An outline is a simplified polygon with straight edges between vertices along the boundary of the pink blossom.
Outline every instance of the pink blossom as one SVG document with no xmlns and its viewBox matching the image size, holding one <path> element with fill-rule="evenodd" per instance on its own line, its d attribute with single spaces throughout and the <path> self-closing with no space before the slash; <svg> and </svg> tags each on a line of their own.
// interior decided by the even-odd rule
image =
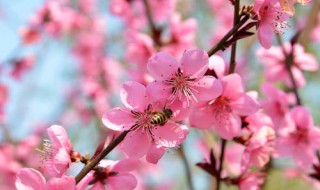
<svg viewBox="0 0 320 190">
<path fill-rule="evenodd" d="M 274 152 L 274 144 L 275 134 L 274 130 L 270 127 L 266 126 L 263 126 L 256 132 L 251 136 L 247 144 L 243 155 L 241 164 L 242 166 L 242 171 L 246 171 L 247 170 L 253 165 L 257 166 L 261 168 L 266 164 L 269 162 L 271 154 Z"/>
<path fill-rule="evenodd" d="M 35 43 L 39 41 L 41 37 L 41 35 L 38 29 L 37 29 L 33 27 L 25 27 L 23 28 L 19 31 L 22 39 L 23 44 L 25 45 L 29 45 Z"/>
<path fill-rule="evenodd" d="M 189 121 L 191 126 L 204 129 L 213 128 L 222 138 L 230 140 L 239 134 L 241 130 L 241 121 L 240 116 L 244 116 L 252 114 L 256 112 L 259 108 L 258 103 L 244 92 L 244 88 L 241 77 L 237 74 L 231 74 L 219 79 L 223 87 L 223 91 L 221 95 L 217 98 L 208 102 L 196 106 L 190 116 Z"/>
<path fill-rule="evenodd" d="M 278 0 L 255 0 L 254 7 L 254 9 L 257 13 L 259 18 L 258 33 L 258 38 L 262 46 L 267 49 L 271 47 L 271 45 L 273 33 L 281 33 L 282 31 L 287 25 L 285 22 L 291 15 L 286 13 L 282 11 L 280 4 Z"/>
<path fill-rule="evenodd" d="M 51 141 L 49 141 L 45 142 L 44 147 L 43 154 L 44 158 L 44 162 L 43 164 L 44 170 L 49 176 L 56 177 L 60 177 L 65 174 L 66 170 L 68 169 L 71 162 L 72 146 L 68 138 L 68 136 L 65 130 L 62 126 L 56 125 L 52 125 L 51 127 L 47 129 L 47 132 L 49 136 Z"/>
<path fill-rule="evenodd" d="M 106 185 L 108 190 L 132 190 L 136 188 L 137 184 L 137 179 L 130 172 L 138 168 L 140 163 L 140 160 L 129 159 L 125 159 L 120 161 L 104 160 L 100 161 L 97 169 L 87 174 L 85 178 L 79 183 L 78 188 L 83 189 L 90 184 L 94 185 L 88 189 L 97 190 L 105 190 Z"/>
<path fill-rule="evenodd" d="M 246 173 L 241 176 L 238 183 L 239 187 L 239 190 L 261 190 L 260 186 L 263 184 L 264 178 L 263 180 L 264 176 L 262 173 L 254 172 L 256 173 Z"/>
<path fill-rule="evenodd" d="M 46 183 L 45 179 L 40 172 L 31 168 L 23 168 L 18 172 L 16 176 L 17 176 L 15 184 L 17 190 L 27 190 L 25 189 L 32 190 L 75 190 L 76 188 L 75 180 L 73 177 L 63 176 L 60 178 L 52 178 L 47 182 Z"/>
<path fill-rule="evenodd" d="M 284 12 L 285 12 L 292 15 L 295 13 L 294 6 L 295 3 L 297 2 L 303 5 L 306 5 L 312 2 L 312 0 L 279 0 L 281 6 Z"/>
<path fill-rule="evenodd" d="M 162 156 L 168 147 L 176 147 L 184 141 L 188 132 L 187 128 L 185 127 L 170 121 L 166 122 L 163 126 L 159 126 L 156 124 L 151 124 L 151 118 L 154 116 L 153 111 L 162 112 L 164 105 L 157 106 L 157 104 L 152 102 L 146 92 L 145 86 L 135 82 L 126 82 L 123 86 L 120 97 L 125 107 L 123 108 L 115 108 L 107 112 L 103 117 L 103 123 L 109 128 L 113 130 L 120 131 L 131 130 L 121 144 L 121 149 L 131 158 L 139 158 L 146 155 L 147 162 L 156 163 Z M 180 114 L 184 114 L 181 112 L 179 113 L 179 107 L 170 107 L 174 116 L 176 115 L 178 119 Z"/>
<path fill-rule="evenodd" d="M 291 94 L 287 94 L 279 89 L 278 89 L 270 83 L 264 83 L 266 84 L 262 84 L 261 89 L 264 95 L 265 95 L 265 99 L 261 100 L 260 103 L 263 108 L 265 113 L 272 119 L 273 124 L 276 131 L 282 126 L 285 118 L 289 110 L 289 106 L 294 104 L 295 102 L 295 97 Z"/>
<path fill-rule="evenodd" d="M 311 165 L 315 158 L 315 153 L 318 148 L 319 150 L 320 138 L 320 129 L 313 124 L 313 120 L 307 109 L 301 106 L 296 106 L 290 111 L 290 115 L 286 124 L 283 129 L 279 133 L 279 137 L 277 143 L 277 151 L 280 157 L 286 157 L 291 156 L 299 167 L 305 168 Z"/>
<path fill-rule="evenodd" d="M 149 84 L 147 88 L 148 94 L 154 101 L 161 100 L 166 100 L 171 103 L 178 99 L 179 101 L 186 102 L 189 108 L 191 101 L 206 101 L 211 100 L 217 97 L 221 94 L 221 83 L 211 76 L 204 76 L 208 68 L 208 57 L 207 53 L 201 50 L 190 50 L 185 52 L 179 62 L 174 59 L 171 55 L 164 52 L 160 52 L 150 58 L 147 66 L 149 72 L 155 79 L 155 81 Z"/>
<path fill-rule="evenodd" d="M 282 81 L 286 83 L 290 88 L 292 85 L 289 74 L 286 68 L 285 59 L 285 55 L 284 55 L 281 47 L 272 46 L 269 50 L 261 49 L 257 50 L 257 55 L 266 67 L 265 75 L 268 81 L 273 82 Z M 314 71 L 318 70 L 318 63 L 315 57 L 311 54 L 305 52 L 303 47 L 296 43 L 293 47 L 293 65 L 291 65 L 291 71 L 293 75 L 295 81 L 298 87 L 301 87 L 305 85 L 305 79 L 301 70 L 310 71 Z M 287 54 L 292 51 L 291 43 L 285 43 L 284 47 L 287 53 Z"/>
<path fill-rule="evenodd" d="M 163 38 L 164 44 L 161 49 L 161 51 L 164 51 L 174 56 L 175 57 L 181 57 L 186 50 L 189 49 L 194 49 L 195 47 L 194 42 L 196 33 L 197 25 L 197 21 L 193 18 L 191 18 L 184 20 L 181 19 L 181 15 L 180 15 L 176 13 L 171 16 L 170 18 L 170 34 L 168 42 L 167 43 L 165 38 L 164 40 Z"/>
</svg>

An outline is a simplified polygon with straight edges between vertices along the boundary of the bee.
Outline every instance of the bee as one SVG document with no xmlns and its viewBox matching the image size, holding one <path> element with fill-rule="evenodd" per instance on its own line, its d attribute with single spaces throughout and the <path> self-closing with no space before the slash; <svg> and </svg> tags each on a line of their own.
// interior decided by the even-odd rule
<svg viewBox="0 0 320 190">
<path fill-rule="evenodd" d="M 171 109 L 163 109 L 163 111 L 161 112 L 154 111 L 152 114 L 154 114 L 151 119 L 150 122 L 151 124 L 158 125 L 162 126 L 166 124 L 168 120 L 172 117 L 173 113 Z"/>
</svg>

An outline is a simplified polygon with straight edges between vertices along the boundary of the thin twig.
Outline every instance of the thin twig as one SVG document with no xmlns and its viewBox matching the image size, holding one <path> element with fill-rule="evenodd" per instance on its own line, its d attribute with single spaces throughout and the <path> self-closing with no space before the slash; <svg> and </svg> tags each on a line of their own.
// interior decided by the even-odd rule
<svg viewBox="0 0 320 190">
<path fill-rule="evenodd" d="M 189 166 L 188 161 L 187 159 L 182 145 L 180 145 L 180 149 L 178 149 L 178 152 L 181 158 L 185 169 L 188 185 L 190 190 L 194 190 L 192 179 L 191 171 Z"/>
<path fill-rule="evenodd" d="M 234 42 L 233 46 L 232 44 L 231 54 L 229 70 L 229 74 L 234 72 L 236 64 L 236 60 L 235 62 L 236 56 L 236 50 L 237 42 Z M 240 4 L 239 0 L 236 0 L 234 6 L 234 28 L 239 22 L 239 16 Z M 234 31 L 237 32 L 237 31 L 238 30 Z"/>
<path fill-rule="evenodd" d="M 221 147 L 221 151 L 219 159 L 219 165 L 217 179 L 217 183 L 216 190 L 220 190 L 221 179 L 221 175 L 223 167 L 223 163 L 225 152 L 226 145 L 227 141 L 224 139 L 222 139 Z"/>
<path fill-rule="evenodd" d="M 131 130 L 127 130 L 127 131 L 122 132 L 119 136 L 110 143 L 99 155 L 91 161 L 90 162 L 89 164 L 85 166 L 75 178 L 77 184 L 93 169 L 96 165 L 112 151 L 117 145 L 121 143 L 126 136 L 130 131 Z"/>
<path fill-rule="evenodd" d="M 290 53 L 286 52 L 285 48 L 280 35 L 278 33 L 277 35 L 277 39 L 280 46 L 282 47 L 284 55 L 285 55 L 285 63 L 286 69 L 289 74 L 290 80 L 292 84 L 293 87 L 291 89 L 293 92 L 296 98 L 296 101 L 297 105 L 301 105 L 302 104 L 301 100 L 299 96 L 298 89 L 296 82 L 293 75 L 291 67 L 294 63 L 294 54 L 293 56 L 294 51 L 293 49 L 294 47 L 290 48 L 292 49 Z"/>
<path fill-rule="evenodd" d="M 152 35 L 153 40 L 157 46 L 161 46 L 162 44 L 160 38 L 161 29 L 157 28 L 153 20 L 150 7 L 148 0 L 143 0 L 143 1 L 145 8 L 146 14 L 150 27 L 151 33 L 151 37 Z"/>
<path fill-rule="evenodd" d="M 217 44 L 207 52 L 209 56 L 209 57 L 213 55 L 220 50 L 224 50 L 225 46 L 224 45 L 227 40 L 241 27 L 249 20 L 250 16 L 248 13 L 244 18 L 239 21 L 240 22 L 236 24 L 219 42 L 218 44 Z"/>
</svg>

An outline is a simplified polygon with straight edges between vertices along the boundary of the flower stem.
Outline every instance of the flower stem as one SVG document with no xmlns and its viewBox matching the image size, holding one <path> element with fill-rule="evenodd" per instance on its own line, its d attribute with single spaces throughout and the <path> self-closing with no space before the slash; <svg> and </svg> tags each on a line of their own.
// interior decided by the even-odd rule
<svg viewBox="0 0 320 190">
<path fill-rule="evenodd" d="M 126 136 L 130 130 L 127 130 L 123 132 L 107 146 L 98 156 L 91 161 L 90 162 L 89 164 L 85 166 L 75 178 L 77 185 L 94 167 L 114 149 L 117 145 L 121 143 Z"/>
<path fill-rule="evenodd" d="M 234 9 L 234 21 L 233 25 L 234 25 L 232 30 L 235 34 L 240 27 L 236 27 L 238 26 L 242 26 L 247 20 L 245 20 L 246 18 L 249 19 L 249 17 L 247 14 L 240 22 L 239 18 L 240 4 L 240 0 L 235 0 Z M 221 174 L 223 167 L 223 163 L 225 152 L 227 141 L 228 140 L 222 139 L 221 146 L 221 151 L 219 159 L 219 165 L 217 179 L 217 183 L 216 190 L 220 190 L 221 178 Z M 234 73 L 234 72 L 236 64 L 235 58 L 236 60 L 236 41 L 232 46 L 231 52 L 230 65 L 229 70 L 229 74 Z"/>
<path fill-rule="evenodd" d="M 302 103 L 298 92 L 298 88 L 295 79 L 294 79 L 291 67 L 294 64 L 293 45 L 291 49 L 292 49 L 291 52 L 287 53 L 285 49 L 280 35 L 278 33 L 277 35 L 277 39 L 280 46 L 282 47 L 284 55 L 285 55 L 285 62 L 286 70 L 288 71 L 290 79 L 291 82 L 293 87 L 291 89 L 293 92 L 296 98 L 296 104 L 298 105 L 302 105 Z"/>
<path fill-rule="evenodd" d="M 186 157 L 185 152 L 182 145 L 180 145 L 180 149 L 178 149 L 178 152 L 181 158 L 185 169 L 188 185 L 190 190 L 194 190 L 193 186 L 192 177 L 190 169 L 187 158 Z"/>
<path fill-rule="evenodd" d="M 225 49 L 225 45 L 224 45 L 227 40 L 236 32 L 237 32 L 240 27 L 241 27 L 249 20 L 250 16 L 248 13 L 244 18 L 243 18 L 236 24 L 233 27 L 219 42 L 218 44 L 217 44 L 207 52 L 209 56 L 209 57 L 213 55 L 220 50 L 224 50 Z"/>
<path fill-rule="evenodd" d="M 223 163 L 225 152 L 226 145 L 227 141 L 224 139 L 222 139 L 221 146 L 221 151 L 219 159 L 219 165 L 217 179 L 217 183 L 216 190 L 220 190 L 221 179 L 221 175 L 223 167 Z"/>
<path fill-rule="evenodd" d="M 148 0 L 143 0 L 143 2 L 145 9 L 147 18 L 150 26 L 151 34 L 153 40 L 157 46 L 161 46 L 161 44 L 162 44 L 160 39 L 161 29 L 157 28 L 153 20 L 150 7 Z"/>
</svg>

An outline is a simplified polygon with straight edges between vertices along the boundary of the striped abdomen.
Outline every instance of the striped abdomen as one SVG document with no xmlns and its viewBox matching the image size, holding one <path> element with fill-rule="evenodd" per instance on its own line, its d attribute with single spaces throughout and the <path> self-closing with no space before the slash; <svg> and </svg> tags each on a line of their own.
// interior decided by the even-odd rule
<svg viewBox="0 0 320 190">
<path fill-rule="evenodd" d="M 163 112 L 159 112 L 155 113 L 155 116 L 154 114 L 150 121 L 151 124 L 158 125 L 162 126 L 165 125 L 172 115 L 172 111 L 170 109 L 167 109 L 163 110 Z"/>
</svg>

